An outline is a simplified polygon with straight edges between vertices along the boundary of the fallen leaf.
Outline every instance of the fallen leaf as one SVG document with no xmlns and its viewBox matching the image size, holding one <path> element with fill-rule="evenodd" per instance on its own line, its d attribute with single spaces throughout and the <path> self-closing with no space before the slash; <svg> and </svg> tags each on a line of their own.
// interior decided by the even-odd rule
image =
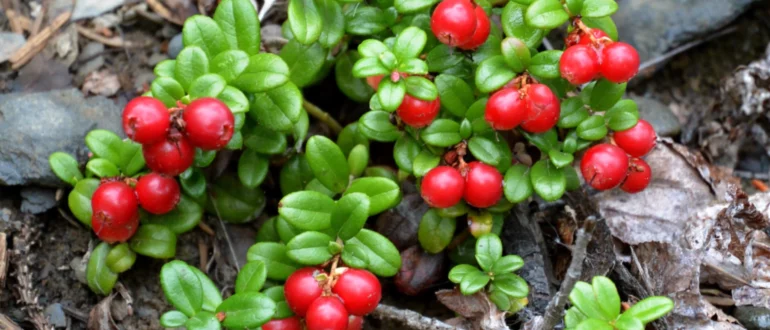
<svg viewBox="0 0 770 330">
<path fill-rule="evenodd" d="M 87 326 L 87 330 L 116 330 L 118 329 L 111 315 L 111 305 L 115 295 L 111 294 L 103 299 L 90 310 Z"/>
<path fill-rule="evenodd" d="M 108 69 L 92 72 L 87 75 L 82 87 L 82 92 L 87 95 L 89 94 L 107 96 L 111 96 L 116 94 L 119 89 L 120 91 L 121 85 L 118 76 Z"/>
<path fill-rule="evenodd" d="M 444 268 L 445 264 L 445 253 L 433 254 L 425 252 L 419 245 L 415 245 L 401 252 L 402 265 L 394 279 L 396 286 L 400 292 L 412 296 L 417 295 L 425 291 L 441 281 L 445 280 L 446 273 Z"/>
</svg>

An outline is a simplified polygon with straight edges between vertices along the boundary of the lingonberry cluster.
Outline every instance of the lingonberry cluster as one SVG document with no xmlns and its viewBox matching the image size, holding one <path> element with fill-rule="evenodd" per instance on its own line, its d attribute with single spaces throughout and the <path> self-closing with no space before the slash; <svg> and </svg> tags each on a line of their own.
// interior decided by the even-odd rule
<svg viewBox="0 0 770 330">
<path fill-rule="evenodd" d="M 651 179 L 651 168 L 641 157 L 647 154 L 656 145 L 656 135 L 652 125 L 640 118 L 635 126 L 627 130 L 617 132 L 613 134 L 614 145 L 606 143 L 595 145 L 587 150 L 581 162 L 581 171 L 588 184 L 598 190 L 607 190 L 619 186 L 624 191 L 630 193 L 636 193 L 646 189 Z"/>
<path fill-rule="evenodd" d="M 323 269 L 314 267 L 308 267 L 297 270 L 288 277 L 284 286 L 284 291 L 286 302 L 295 315 L 289 318 L 272 320 L 261 327 L 265 330 L 303 330 L 303 321 L 307 330 L 360 330 L 362 326 L 363 316 L 373 311 L 381 300 L 381 286 L 376 276 L 365 270 L 341 267 L 333 269 L 330 273 L 326 273 Z"/>
<path fill-rule="evenodd" d="M 580 20 L 576 19 L 574 24 L 578 27 L 566 39 L 567 47 L 560 59 L 559 66 L 562 77 L 574 85 L 582 85 L 600 77 L 604 78 L 614 83 L 625 83 L 637 74 L 640 62 L 639 55 L 632 45 L 622 42 L 615 42 L 610 39 L 605 32 L 599 29 L 592 29 L 585 26 Z"/>
<path fill-rule="evenodd" d="M 440 42 L 452 47 L 457 47 L 464 50 L 473 50 L 479 47 L 486 42 L 490 32 L 491 26 L 489 18 L 483 8 L 469 0 L 446 0 L 440 2 L 433 12 L 431 19 L 431 30 Z"/>
<path fill-rule="evenodd" d="M 469 163 L 460 162 L 459 169 L 451 166 L 438 166 L 430 170 L 423 179 L 421 187 L 421 194 L 426 203 L 435 208 L 448 208 L 454 206 L 463 199 L 470 205 L 479 208 L 485 208 L 495 205 L 503 195 L 503 177 L 496 168 L 478 161 L 473 161 Z"/>
<path fill-rule="evenodd" d="M 554 127 L 559 120 L 560 110 L 560 103 L 558 97 L 545 85 L 538 83 L 532 83 L 532 78 L 528 76 L 522 76 L 514 80 L 503 88 L 492 95 L 486 105 L 484 117 L 491 127 L 497 130 L 510 130 L 520 126 L 524 130 L 530 133 L 543 133 Z"/>
</svg>

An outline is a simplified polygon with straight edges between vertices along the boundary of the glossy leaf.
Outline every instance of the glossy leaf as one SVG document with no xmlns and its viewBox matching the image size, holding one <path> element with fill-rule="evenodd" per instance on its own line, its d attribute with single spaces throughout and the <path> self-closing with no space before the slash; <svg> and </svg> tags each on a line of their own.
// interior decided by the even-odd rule
<svg viewBox="0 0 770 330">
<path fill-rule="evenodd" d="M 92 178 L 88 179 L 79 180 L 68 196 L 68 205 L 70 210 L 77 219 L 86 226 L 90 228 L 92 218 L 91 197 L 100 184 L 100 179 Z"/>
<path fill-rule="evenodd" d="M 430 101 L 435 100 L 439 96 L 438 92 L 437 87 L 433 82 L 424 77 L 411 76 L 404 79 L 406 91 L 409 95 L 422 100 Z"/>
<path fill-rule="evenodd" d="M 514 37 L 522 41 L 530 48 L 537 48 L 540 44 L 545 34 L 545 30 L 539 29 L 526 24 L 525 19 L 525 12 L 529 6 L 511 1 L 510 0 L 504 8 L 501 17 L 502 28 L 507 37 Z"/>
<path fill-rule="evenodd" d="M 539 53 L 533 56 L 529 68 L 528 66 L 528 71 L 537 76 L 543 78 L 560 78 L 559 61 L 563 52 L 560 50 L 548 50 Z"/>
<path fill-rule="evenodd" d="M 579 324 L 576 328 L 576 330 L 611 330 L 616 329 L 606 321 L 597 319 L 586 319 Z"/>
<path fill-rule="evenodd" d="M 115 165 L 121 166 L 119 165 L 122 164 L 122 159 L 121 155 L 124 144 L 121 138 L 111 131 L 100 129 L 89 131 L 85 138 L 85 142 L 89 149 L 96 157 L 104 159 L 111 162 Z"/>
<path fill-rule="evenodd" d="M 439 0 L 395 0 L 394 5 L 397 11 L 402 14 L 406 14 L 420 12 L 434 5 Z"/>
<path fill-rule="evenodd" d="M 392 142 L 399 138 L 402 134 L 395 125 L 392 124 L 390 120 L 390 113 L 383 111 L 370 111 L 361 116 L 358 122 L 358 130 L 366 137 L 373 140 L 383 142 Z"/>
<path fill-rule="evenodd" d="M 555 130 L 552 129 L 544 133 L 538 134 L 534 134 L 524 133 L 525 138 L 543 152 L 547 152 L 553 149 L 558 147 L 558 136 Z"/>
<path fill-rule="evenodd" d="M 570 18 L 559 0 L 536 0 L 526 9 L 525 17 L 527 24 L 533 27 L 541 29 L 553 29 L 565 23 Z"/>
<path fill-rule="evenodd" d="M 437 119 L 422 131 L 421 138 L 428 144 L 439 147 L 447 147 L 452 146 L 460 142 L 462 138 L 459 132 L 460 126 L 457 122 L 447 119 Z"/>
<path fill-rule="evenodd" d="M 592 286 L 586 282 L 578 281 L 575 285 L 569 296 L 569 299 L 573 306 L 575 306 L 584 314 L 589 318 L 597 319 L 606 321 L 604 314 L 599 308 L 598 303 L 594 294 Z"/>
<path fill-rule="evenodd" d="M 471 138 L 468 142 L 468 148 L 471 153 L 476 159 L 481 161 L 489 165 L 496 166 L 499 164 L 502 159 L 502 155 L 496 144 L 490 140 L 479 136 Z"/>
<path fill-rule="evenodd" d="M 180 327 L 184 326 L 188 318 L 185 314 L 179 311 L 173 310 L 175 311 L 169 311 L 163 314 L 160 319 L 160 324 L 165 328 L 173 328 Z"/>
<path fill-rule="evenodd" d="M 531 59 L 530 50 L 524 42 L 514 37 L 510 37 L 503 40 L 501 44 L 501 51 L 506 63 L 514 72 L 521 73 L 529 66 Z"/>
<path fill-rule="evenodd" d="M 279 281 L 284 280 L 299 267 L 295 262 L 288 258 L 286 254 L 287 250 L 286 246 L 280 243 L 270 242 L 261 242 L 249 247 L 247 254 L 247 260 L 250 261 L 259 260 L 265 263 L 267 271 L 267 278 L 273 280 Z"/>
<path fill-rule="evenodd" d="M 447 74 L 440 74 L 435 79 L 435 83 L 441 102 L 441 106 L 452 114 L 459 117 L 464 117 L 466 112 L 475 101 L 475 98 L 473 90 L 470 85 L 463 80 L 455 76 Z"/>
<path fill-rule="evenodd" d="M 378 100 L 383 109 L 391 112 L 396 110 L 401 104 L 406 93 L 406 84 L 402 79 L 398 83 L 394 83 L 389 79 L 383 79 L 380 84 L 377 93 Z"/>
<path fill-rule="evenodd" d="M 266 202 L 264 193 L 259 188 L 251 189 L 243 185 L 235 175 L 229 174 L 220 177 L 209 186 L 208 191 L 210 198 L 207 200 L 206 207 L 207 212 L 216 215 L 225 221 L 233 223 L 243 223 L 252 220 L 261 214 Z"/>
<path fill-rule="evenodd" d="M 300 191 L 289 194 L 283 197 L 279 204 L 279 214 L 291 224 L 299 229 L 308 230 L 321 230 L 329 227 L 332 213 L 335 208 L 335 202 L 329 197 L 316 191 Z"/>
<path fill-rule="evenodd" d="M 523 201 L 530 197 L 534 190 L 531 180 L 531 176 L 529 168 L 521 164 L 517 164 L 512 166 L 506 171 L 503 182 L 504 193 L 507 200 L 513 203 L 518 203 Z"/>
<path fill-rule="evenodd" d="M 109 252 L 107 256 L 105 261 L 107 266 L 112 272 L 117 273 L 121 273 L 126 271 L 132 267 L 136 259 L 136 253 L 132 251 L 126 243 L 120 243 L 112 248 Z"/>
<path fill-rule="evenodd" d="M 225 317 L 221 323 L 223 327 L 232 328 L 255 328 L 269 321 L 275 312 L 276 308 L 276 304 L 268 297 L 262 293 L 252 292 L 242 292 L 231 296 L 222 302 L 217 309 L 217 313 L 223 313 Z"/>
<path fill-rule="evenodd" d="M 600 79 L 594 86 L 590 94 L 590 102 L 589 104 L 594 111 L 606 111 L 613 107 L 621 98 L 625 92 L 627 83 L 616 84 L 604 79 Z"/>
<path fill-rule="evenodd" d="M 281 169 L 279 176 L 280 185 L 282 194 L 286 195 L 303 189 L 310 181 L 314 179 L 314 176 L 306 159 L 304 154 L 300 154 L 292 157 Z"/>
<path fill-rule="evenodd" d="M 107 178 L 119 176 L 120 172 L 116 165 L 108 160 L 99 158 L 92 158 L 86 165 L 87 173 L 91 173 L 100 178 Z"/>
<path fill-rule="evenodd" d="M 347 34 L 364 36 L 373 35 L 384 31 L 387 27 L 386 17 L 384 12 L 379 8 L 363 5 L 361 5 L 352 7 L 345 11 L 345 26 Z"/>
<path fill-rule="evenodd" d="M 331 218 L 331 226 L 341 240 L 347 240 L 353 237 L 360 232 L 369 216 L 370 202 L 369 198 L 366 194 L 360 193 L 352 193 L 344 195 L 338 202 Z"/>
<path fill-rule="evenodd" d="M 151 91 L 154 97 L 163 102 L 166 107 L 172 107 L 176 106 L 176 101 L 181 99 L 185 94 L 184 89 L 181 84 L 172 78 L 166 77 L 159 77 L 154 80 L 151 85 Z"/>
<path fill-rule="evenodd" d="M 205 311 L 201 311 L 186 321 L 185 326 L 186 330 L 217 330 L 221 329 L 221 325 L 215 314 Z"/>
<path fill-rule="evenodd" d="M 315 78 L 322 69 L 325 63 L 326 51 L 319 43 L 303 44 L 295 39 L 291 39 L 281 50 L 279 55 L 289 67 L 290 75 L 290 80 L 296 85 L 301 88 L 308 85 L 313 82 Z M 318 0 L 321 1 L 328 1 L 326 0 Z"/>
<path fill-rule="evenodd" d="M 316 0 L 316 4 L 323 21 L 323 28 L 319 37 L 318 41 L 324 48 L 333 48 L 343 38 L 345 31 L 345 19 L 343 15 L 342 8 L 338 2 L 334 0 Z"/>
<path fill-rule="evenodd" d="M 202 289 L 203 297 L 203 301 L 202 310 L 212 312 L 216 311 L 216 309 L 223 299 L 219 290 L 210 278 L 200 270 L 195 267 L 189 266 L 189 269 L 197 276 L 200 281 Z"/>
<path fill-rule="evenodd" d="M 230 48 L 229 47 L 223 32 L 214 20 L 206 16 L 200 15 L 193 15 L 185 20 L 182 33 L 183 41 L 185 47 L 194 46 L 200 47 L 210 59 L 218 54 Z"/>
<path fill-rule="evenodd" d="M 493 265 L 491 269 L 491 272 L 497 275 L 502 274 L 511 273 L 520 269 L 524 266 L 524 260 L 520 256 L 516 255 L 506 255 L 497 260 Z"/>
<path fill-rule="evenodd" d="M 581 139 L 591 141 L 596 141 L 600 140 L 606 136 L 608 132 L 605 122 L 604 117 L 600 115 L 594 115 L 582 121 L 577 127 L 577 134 Z"/>
<path fill-rule="evenodd" d="M 584 106 L 584 104 L 579 97 L 572 97 L 563 101 L 561 104 L 560 118 L 558 122 L 558 127 L 563 128 L 576 128 L 579 124 L 590 116 L 589 112 Z"/>
<path fill-rule="evenodd" d="M 398 184 L 392 180 L 381 177 L 364 177 L 353 180 L 348 188 L 345 192 L 345 195 L 356 193 L 365 193 L 369 198 L 370 203 L 369 210 L 369 215 L 375 215 L 398 205 L 401 200 L 401 191 Z"/>
<path fill-rule="evenodd" d="M 175 260 L 164 264 L 161 269 L 160 280 L 162 288 L 167 300 L 177 309 L 189 317 L 191 317 L 201 310 L 203 302 L 203 292 L 201 283 L 197 276 L 191 271 L 190 266 L 182 261 Z"/>
<path fill-rule="evenodd" d="M 483 93 L 489 93 L 498 89 L 499 89 L 516 77 L 516 72 L 508 66 L 503 55 L 491 57 L 480 63 L 475 72 L 475 79 L 476 87 Z M 535 65 L 534 58 L 533 59 L 533 66 Z"/>
<path fill-rule="evenodd" d="M 611 109 L 607 110 L 604 116 L 607 122 L 609 128 L 615 131 L 621 131 L 629 129 L 633 127 L 637 124 L 639 117 L 638 107 L 635 101 L 630 99 L 625 99 L 617 102 Z"/>
<path fill-rule="evenodd" d="M 284 132 L 291 130 L 293 126 L 300 118 L 302 107 L 303 96 L 297 86 L 292 83 L 286 83 L 281 86 L 262 93 L 255 93 L 250 105 L 249 115 L 262 125 L 275 131 Z"/>
<path fill-rule="evenodd" d="M 607 319 L 615 319 L 620 313 L 621 301 L 614 283 L 610 279 L 603 276 L 595 276 L 592 280 L 593 291 L 599 305 L 599 307 Z"/>
<path fill-rule="evenodd" d="M 581 16 L 586 17 L 597 18 L 609 16 L 615 13 L 618 9 L 617 3 L 613 0 L 584 0 L 582 8 L 580 12 Z"/>
<path fill-rule="evenodd" d="M 450 271 L 448 275 L 448 279 L 452 282 L 458 284 L 462 281 L 463 277 L 468 274 L 474 272 L 479 272 L 478 268 L 470 265 L 464 264 L 460 264 L 453 267 Z"/>
<path fill-rule="evenodd" d="M 471 295 L 481 290 L 489 283 L 490 279 L 488 275 L 477 270 L 477 271 L 469 273 L 465 275 L 460 283 L 460 291 L 465 295 Z"/>
<path fill-rule="evenodd" d="M 354 77 L 361 78 L 373 76 L 384 75 L 388 74 L 389 72 L 388 68 L 384 66 L 379 59 L 379 55 L 378 57 L 365 57 L 360 59 L 355 62 L 352 68 L 352 73 Z"/>
<path fill-rule="evenodd" d="M 296 236 L 290 241 L 287 244 L 287 251 L 286 255 L 292 260 L 298 263 L 308 265 L 316 265 L 321 264 L 329 260 L 332 256 L 328 249 L 329 243 L 334 241 L 333 238 L 320 232 L 312 231 L 306 231 Z"/>
<path fill-rule="evenodd" d="M 455 51 L 445 44 L 439 44 L 428 52 L 426 59 L 427 64 L 430 72 L 443 72 L 457 66 L 462 62 L 464 58 L 461 53 Z M 438 77 L 436 77 L 436 83 L 438 86 Z"/>
<path fill-rule="evenodd" d="M 243 185 L 249 188 L 254 188 L 260 185 L 264 180 L 267 174 L 269 165 L 269 159 L 250 149 L 246 149 L 238 161 L 238 177 Z"/>
<path fill-rule="evenodd" d="M 396 38 L 393 49 L 393 51 L 399 61 L 407 61 L 408 59 L 417 58 L 422 52 L 427 41 L 427 35 L 424 31 L 417 27 L 412 26 L 400 32 Z"/>
<path fill-rule="evenodd" d="M 444 250 L 453 238 L 456 227 L 457 219 L 442 217 L 437 213 L 435 209 L 431 209 L 424 214 L 420 223 L 418 231 L 418 238 L 420 243 L 424 250 L 430 253 L 438 253 Z"/>
<path fill-rule="evenodd" d="M 290 0 L 288 7 L 288 22 L 295 39 L 304 44 L 311 44 L 320 38 L 323 27 L 323 18 L 315 1 L 311 0 Z"/>
<path fill-rule="evenodd" d="M 175 66 L 176 61 L 168 59 L 160 62 L 156 65 L 153 71 L 156 77 L 163 77 L 174 78 Z"/>
<path fill-rule="evenodd" d="M 527 297 L 529 292 L 529 288 L 525 280 L 519 276 L 515 274 L 511 273 L 505 273 L 503 274 L 495 275 L 493 283 L 496 289 L 501 291 L 510 296 L 518 298 L 522 298 Z"/>
<path fill-rule="evenodd" d="M 393 149 L 393 156 L 396 163 L 399 168 L 408 172 L 412 172 L 413 162 L 421 150 L 420 144 L 410 136 L 406 134 L 400 137 L 396 142 Z"/>
<path fill-rule="evenodd" d="M 246 263 L 238 273 L 235 283 L 235 293 L 252 292 L 259 292 L 262 288 L 265 282 L 267 275 L 267 270 L 263 261 L 259 260 L 254 260 Z"/>
<path fill-rule="evenodd" d="M 476 246 L 476 260 L 484 271 L 490 271 L 495 262 L 502 257 L 502 243 L 499 237 L 494 234 L 485 234 L 477 239 L 475 246 Z"/>
<path fill-rule="evenodd" d="M 217 100 L 218 99 L 227 105 L 227 106 L 233 114 L 241 114 L 248 112 L 250 106 L 249 101 L 243 92 L 231 86 L 226 86 L 224 90 L 217 96 Z"/>
<path fill-rule="evenodd" d="M 352 73 L 353 63 L 361 57 L 354 51 L 349 51 L 344 53 L 337 58 L 335 69 L 335 79 L 340 90 L 349 98 L 357 102 L 367 102 L 371 97 L 374 91 L 363 79 L 354 77 Z"/>
<path fill-rule="evenodd" d="M 210 73 L 212 74 L 205 74 L 195 79 L 191 84 L 189 94 L 193 100 L 204 97 L 216 97 L 223 92 L 227 84 L 224 78 L 216 74 Z"/>
<path fill-rule="evenodd" d="M 343 262 L 350 267 L 363 269 L 368 267 L 369 263 L 368 254 L 366 249 L 355 243 L 349 243 L 344 245 L 341 255 Z"/>
<path fill-rule="evenodd" d="M 184 48 L 179 54 L 176 59 L 175 72 L 174 78 L 185 90 L 189 90 L 190 86 L 195 79 L 209 72 L 209 63 L 208 56 L 204 50 L 196 46 L 190 46 Z M 157 93 L 153 90 L 153 95 L 157 97 Z M 168 106 L 174 106 L 166 104 Z"/>
<path fill-rule="evenodd" d="M 556 150 L 550 150 L 548 154 L 552 164 L 557 168 L 562 168 L 566 166 L 571 165 L 574 159 L 574 157 L 572 154 L 563 152 Z"/>
<path fill-rule="evenodd" d="M 627 315 L 638 319 L 646 324 L 664 316 L 674 308 L 674 303 L 669 297 L 653 296 L 644 299 L 636 303 L 629 309 L 624 312 L 623 315 Z"/>
<path fill-rule="evenodd" d="M 580 322 L 587 319 L 587 318 L 577 307 L 573 306 L 567 310 L 564 317 L 565 328 L 569 329 L 573 329 L 577 327 Z"/>
<path fill-rule="evenodd" d="M 316 178 L 330 190 L 339 193 L 343 192 L 348 185 L 350 178 L 350 170 L 345 156 L 342 151 L 332 140 L 320 135 L 315 135 L 308 140 L 306 146 L 306 156 L 312 170 Z"/>
<path fill-rule="evenodd" d="M 78 181 L 83 179 L 83 175 L 80 171 L 78 162 L 75 158 L 68 154 L 63 152 L 54 152 L 49 157 L 49 164 L 54 173 L 62 180 L 74 186 L 76 185 Z"/>
<path fill-rule="evenodd" d="M 288 66 L 280 56 L 269 53 L 260 53 L 250 57 L 248 65 L 242 73 L 230 83 L 245 92 L 257 93 L 261 93 L 273 91 L 278 87 L 283 85 L 289 81 L 290 71 Z"/>
<path fill-rule="evenodd" d="M 535 163 L 531 169 L 531 177 L 534 190 L 540 197 L 547 201 L 554 201 L 561 198 L 566 188 L 566 179 L 563 172 L 551 164 L 546 158 Z"/>
<path fill-rule="evenodd" d="M 626 330 L 644 330 L 645 326 L 642 321 L 638 319 L 624 314 L 624 316 L 621 316 L 615 323 L 615 328 Z"/>
<path fill-rule="evenodd" d="M 176 247 L 177 237 L 172 230 L 165 226 L 154 224 L 145 224 L 140 226 L 134 235 L 129 241 L 130 246 L 132 250 L 141 255 L 159 259 L 165 259 L 174 257 L 176 253 Z"/>
<path fill-rule="evenodd" d="M 610 17 L 593 18 L 589 17 L 583 17 L 582 22 L 587 26 L 591 28 L 597 28 L 603 31 L 614 41 L 618 41 L 618 33 L 616 25 Z"/>
<path fill-rule="evenodd" d="M 360 246 L 366 253 L 370 263 L 366 268 L 376 275 L 386 277 L 395 275 L 401 267 L 401 258 L 399 252 L 390 240 L 378 233 L 367 229 L 363 229 L 353 238 L 347 241 L 346 244 L 354 243 Z"/>
<path fill-rule="evenodd" d="M 95 293 L 103 295 L 108 295 L 112 290 L 117 280 L 118 275 L 110 270 L 106 261 L 110 248 L 109 244 L 102 242 L 92 251 L 88 263 L 86 270 L 86 278 L 89 288 Z"/>
<path fill-rule="evenodd" d="M 250 1 L 238 0 L 224 0 L 220 2 L 214 15 L 214 19 L 218 24 L 222 30 L 225 38 L 231 49 L 240 49 L 250 55 L 255 55 L 259 53 L 261 32 L 259 19 L 256 11 Z"/>
<path fill-rule="evenodd" d="M 412 173 L 417 177 L 422 177 L 427 174 L 430 170 L 439 165 L 441 160 L 439 156 L 435 155 L 428 150 L 424 150 L 415 157 L 413 165 Z"/>
</svg>

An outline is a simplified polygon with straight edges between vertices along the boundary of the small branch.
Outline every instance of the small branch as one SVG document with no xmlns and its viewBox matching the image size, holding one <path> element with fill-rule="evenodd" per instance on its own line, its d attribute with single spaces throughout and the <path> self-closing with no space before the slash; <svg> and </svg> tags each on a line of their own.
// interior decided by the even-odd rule
<svg viewBox="0 0 770 330">
<path fill-rule="evenodd" d="M 395 307 L 383 304 L 379 304 L 375 310 L 369 315 L 375 318 L 382 320 L 395 321 L 402 323 L 406 327 L 417 330 L 453 330 L 455 327 L 433 318 L 431 318 L 410 310 L 399 309 Z"/>
<path fill-rule="evenodd" d="M 215 232 L 209 225 L 202 221 L 200 222 L 199 222 L 198 226 L 202 231 L 211 236 L 215 236 Z"/>
<path fill-rule="evenodd" d="M 47 27 L 34 36 L 28 39 L 26 43 L 13 54 L 9 59 L 12 64 L 12 69 L 16 70 L 23 66 L 33 58 L 37 54 L 44 49 L 48 41 L 64 24 L 68 22 L 71 15 L 71 11 L 67 11 L 54 19 L 50 26 Z"/>
<path fill-rule="evenodd" d="M 586 220 L 582 228 L 578 230 L 576 242 L 572 250 L 572 259 L 566 274 L 566 276 L 561 285 L 560 289 L 548 305 L 544 314 L 544 320 L 541 329 L 553 329 L 561 320 L 564 313 L 564 309 L 568 297 L 574 286 L 582 274 L 583 262 L 586 256 L 586 251 L 596 224 L 596 218 L 590 215 Z"/>
<path fill-rule="evenodd" d="M 277 1 L 273 0 L 265 0 L 263 4 L 263 7 L 259 10 L 258 17 L 259 21 L 262 22 L 264 18 L 270 10 L 275 3 Z"/>
<path fill-rule="evenodd" d="M 152 42 L 138 43 L 133 42 L 129 41 L 126 41 L 120 37 L 113 37 L 109 38 L 105 37 L 94 31 L 83 26 L 76 24 L 76 28 L 79 34 L 87 38 L 98 42 L 111 47 L 120 48 L 141 48 L 148 47 Z"/>
<path fill-rule="evenodd" d="M 324 123 L 328 126 L 337 134 L 341 132 L 343 128 L 335 119 L 326 112 L 321 109 L 315 105 L 306 100 L 303 100 L 303 108 L 312 116 Z"/>
<path fill-rule="evenodd" d="M 233 245 L 226 227 L 222 219 L 216 203 L 214 201 L 213 205 L 218 219 L 221 227 L 232 258 L 238 272 L 240 272 L 240 266 L 238 262 L 237 255 L 235 252 Z M 213 196 L 209 193 L 209 198 L 213 200 Z"/>
</svg>

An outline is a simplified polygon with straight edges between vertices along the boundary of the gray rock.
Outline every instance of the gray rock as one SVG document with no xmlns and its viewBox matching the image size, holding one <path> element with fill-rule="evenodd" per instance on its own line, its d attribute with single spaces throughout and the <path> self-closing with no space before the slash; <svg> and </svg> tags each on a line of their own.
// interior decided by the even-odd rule
<svg viewBox="0 0 770 330">
<path fill-rule="evenodd" d="M 70 89 L 36 93 L 23 94 L 19 93 L 0 95 L 0 160 L 0 185 L 36 185 L 50 187 L 59 187 L 64 185 L 49 168 L 48 156 L 55 151 L 63 151 L 78 157 L 81 161 L 85 161 L 87 153 L 83 139 L 90 130 L 98 128 L 108 129 L 119 134 L 123 134 L 121 126 L 121 108 L 112 101 L 102 97 L 84 98 L 81 92 L 75 89 Z"/>
<path fill-rule="evenodd" d="M 659 136 L 674 136 L 679 134 L 681 130 L 681 124 L 676 116 L 671 110 L 668 105 L 662 103 L 654 99 L 641 96 L 630 96 L 637 103 L 640 115 L 641 118 L 649 122 L 655 129 Z"/>
<path fill-rule="evenodd" d="M 71 21 L 74 21 L 82 19 L 95 17 L 112 10 L 124 4 L 125 0 L 77 0 L 71 19 Z"/>
<path fill-rule="evenodd" d="M 630 43 L 637 48 L 642 62 L 651 59 L 698 37 L 705 36 L 732 21 L 757 0 L 654 0 L 618 0 L 619 10 L 611 17 L 617 25 L 620 40 Z"/>
<path fill-rule="evenodd" d="M 749 330 L 755 330 L 770 329 L 770 310 L 764 308 L 749 306 L 738 306 L 735 311 L 735 317 Z"/>
<path fill-rule="evenodd" d="M 183 48 L 182 34 L 180 33 L 179 33 L 171 39 L 168 45 L 168 57 L 172 59 L 176 58 Z"/>
<path fill-rule="evenodd" d="M 50 188 L 32 187 L 26 187 L 21 190 L 22 203 L 21 204 L 21 211 L 25 213 L 36 214 L 41 214 L 55 207 L 56 205 L 55 190 Z"/>
<path fill-rule="evenodd" d="M 8 60 L 12 54 L 16 52 L 26 41 L 24 36 L 16 33 L 8 32 L 0 32 L 0 44 L 4 46 L 0 48 L 0 64 Z"/>
<path fill-rule="evenodd" d="M 67 318 L 62 307 L 61 303 L 55 303 L 48 306 L 44 311 L 44 312 L 47 317 L 50 324 L 57 328 L 63 328 L 67 326 Z"/>
</svg>

